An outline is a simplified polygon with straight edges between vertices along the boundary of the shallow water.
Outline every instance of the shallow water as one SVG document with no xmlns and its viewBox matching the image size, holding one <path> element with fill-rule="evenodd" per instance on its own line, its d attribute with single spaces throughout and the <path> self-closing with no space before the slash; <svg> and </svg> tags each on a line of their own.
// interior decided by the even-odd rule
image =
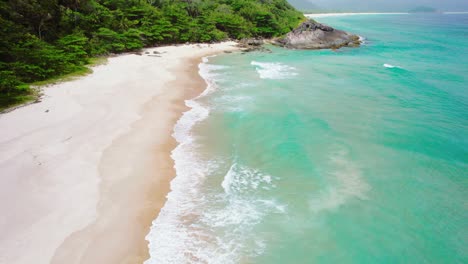
<svg viewBox="0 0 468 264">
<path fill-rule="evenodd" d="M 146 264 L 157 263 L 464 263 L 468 262 L 467 249 L 468 92 L 468 15 L 358 15 L 320 18 L 320 22 L 359 34 L 367 39 L 363 47 L 336 51 L 299 51 L 269 47 L 273 53 L 226 54 L 206 59 L 199 71 L 209 84 L 208 89 L 196 99 L 187 102 L 193 109 L 185 113 L 175 128 L 174 136 L 180 144 L 173 152 L 177 172 L 167 203 L 154 223 L 149 235 L 151 258 Z"/>
</svg>

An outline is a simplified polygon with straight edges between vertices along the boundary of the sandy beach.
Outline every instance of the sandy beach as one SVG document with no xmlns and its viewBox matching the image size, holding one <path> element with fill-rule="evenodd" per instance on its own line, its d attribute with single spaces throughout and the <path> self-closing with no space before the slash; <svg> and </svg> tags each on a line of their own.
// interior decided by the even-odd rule
<svg viewBox="0 0 468 264">
<path fill-rule="evenodd" d="M 169 46 L 147 49 L 141 55 L 129 54 L 109 58 L 108 63 L 94 68 L 94 73 L 74 81 L 62 83 L 45 88 L 42 102 L 25 106 L 0 116 L 0 209 L 3 213 L 0 222 L 0 263 L 10 264 L 81 263 L 141 263 L 149 257 L 145 238 L 153 221 L 164 204 L 170 181 L 175 175 L 170 154 L 176 143 L 171 135 L 174 125 L 183 112 L 187 110 L 184 100 L 195 96 L 205 88 L 205 83 L 198 74 L 198 65 L 202 57 L 237 48 L 232 41 L 218 44 Z"/>
</svg>

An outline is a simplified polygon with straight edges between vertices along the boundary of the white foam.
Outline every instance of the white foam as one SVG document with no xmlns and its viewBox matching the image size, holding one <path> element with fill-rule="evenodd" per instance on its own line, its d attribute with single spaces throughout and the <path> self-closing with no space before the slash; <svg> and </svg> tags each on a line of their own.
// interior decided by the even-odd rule
<svg viewBox="0 0 468 264">
<path fill-rule="evenodd" d="M 297 76 L 296 68 L 281 63 L 271 62 L 273 63 L 259 62 L 253 61 L 252 60 L 251 65 L 255 66 L 256 70 L 258 73 L 261 79 L 288 79 L 294 76 Z"/>
<path fill-rule="evenodd" d="M 168 200 L 159 217 L 153 222 L 153 226 L 147 238 L 150 242 L 150 251 L 151 257 L 145 264 L 166 263 L 198 263 L 233 264 L 262 254 L 266 248 L 265 239 L 253 232 L 254 227 L 262 223 L 263 219 L 270 214 L 283 214 L 287 212 L 287 207 L 274 199 L 265 199 L 257 198 L 253 195 L 239 195 L 247 193 L 251 190 L 255 190 L 256 181 L 260 180 L 259 184 L 267 184 L 271 179 L 257 170 L 250 169 L 244 166 L 233 164 L 222 185 L 229 192 L 213 194 L 194 192 L 190 189 L 198 189 L 196 175 L 185 181 L 183 177 L 188 175 L 179 172 L 172 185 L 173 190 L 169 195 Z M 201 161 L 196 165 L 197 171 L 205 164 Z M 204 175 L 211 171 L 203 171 Z"/>
<path fill-rule="evenodd" d="M 228 172 L 226 174 L 223 180 L 222 185 L 223 188 L 228 195 L 231 191 L 231 186 L 233 183 L 233 174 L 232 170 L 235 165 L 234 163 L 230 168 Z"/>
<path fill-rule="evenodd" d="M 402 68 L 399 66 L 397 66 L 389 64 L 383 64 L 383 67 L 392 69 L 395 68 Z"/>
<path fill-rule="evenodd" d="M 362 45 L 366 45 L 367 44 L 366 39 L 365 37 L 361 36 L 359 36 L 359 41 L 361 44 Z"/>
<path fill-rule="evenodd" d="M 186 104 L 192 108 L 183 114 L 175 126 L 173 135 L 179 144 L 171 155 L 175 162 L 176 176 L 171 183 L 171 191 L 167 197 L 167 202 L 161 210 L 158 218 L 153 221 L 151 229 L 146 238 L 149 242 L 149 248 L 150 258 L 144 264 L 187 263 L 206 263 L 223 264 L 238 263 L 262 254 L 266 247 L 265 239 L 253 233 L 253 228 L 260 223 L 267 215 L 273 213 L 285 213 L 287 208 L 279 202 L 271 198 L 243 194 L 254 194 L 254 192 L 266 192 L 273 187 L 273 177 L 258 170 L 246 167 L 237 163 L 232 164 L 221 185 L 223 189 L 211 192 L 208 190 L 200 191 L 208 175 L 213 175 L 220 170 L 220 166 L 225 167 L 224 160 L 209 160 L 203 159 L 199 156 L 197 139 L 192 133 L 193 126 L 208 117 L 210 113 L 210 108 L 202 103 L 198 99 L 216 90 L 216 83 L 213 78 L 215 71 L 220 68 L 207 64 L 209 59 L 205 58 L 199 68 L 200 75 L 207 81 L 207 89 L 198 97 L 192 100 L 187 100 Z"/>
<path fill-rule="evenodd" d="M 146 238 L 149 242 L 150 258 L 144 264 L 165 263 L 184 263 L 191 262 L 192 258 L 197 258 L 196 250 L 203 241 L 199 238 L 193 238 L 198 235 L 202 236 L 198 231 L 188 230 L 189 225 L 184 225 L 184 217 L 194 217 L 199 213 L 195 204 L 204 202 L 203 194 L 198 192 L 199 188 L 202 183 L 205 176 L 211 171 L 216 170 L 217 166 L 216 161 L 212 161 L 204 162 L 200 160 L 196 153 L 197 146 L 194 138 L 191 133 L 192 127 L 197 123 L 207 118 L 211 109 L 197 101 L 198 98 L 205 96 L 215 90 L 216 84 L 211 78 L 212 74 L 211 70 L 215 70 L 217 67 L 208 64 L 208 58 L 203 58 L 203 63 L 199 65 L 199 73 L 207 81 L 207 87 L 203 93 L 198 97 L 194 99 L 186 101 L 186 105 L 192 108 L 189 111 L 185 112 L 174 127 L 173 136 L 179 144 L 173 151 L 171 156 L 175 162 L 175 167 L 177 175 L 171 183 L 171 191 L 168 195 L 166 204 L 161 210 L 158 218 L 154 220 L 150 232 Z"/>
<path fill-rule="evenodd" d="M 268 190 L 271 189 L 272 177 L 261 172 L 261 171 L 238 165 L 237 163 L 234 163 L 226 174 L 222 183 L 222 186 L 226 194 L 231 195 L 235 194 L 240 195 L 245 195 L 247 191 L 247 193 L 252 194 L 252 192 L 260 188 L 264 190 Z"/>
</svg>

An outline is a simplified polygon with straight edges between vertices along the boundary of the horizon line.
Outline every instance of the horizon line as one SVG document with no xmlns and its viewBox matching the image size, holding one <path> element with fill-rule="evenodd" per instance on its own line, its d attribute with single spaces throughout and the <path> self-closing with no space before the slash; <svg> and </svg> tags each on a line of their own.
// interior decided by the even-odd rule
<svg viewBox="0 0 468 264">
<path fill-rule="evenodd" d="M 422 13 L 401 12 L 332 12 L 328 13 L 304 13 L 304 16 L 327 17 L 325 16 L 338 16 L 357 15 L 403 15 L 416 14 L 420 14 Z M 435 12 L 433 13 L 444 14 L 468 14 L 468 11 L 443 11 L 439 12 Z"/>
</svg>

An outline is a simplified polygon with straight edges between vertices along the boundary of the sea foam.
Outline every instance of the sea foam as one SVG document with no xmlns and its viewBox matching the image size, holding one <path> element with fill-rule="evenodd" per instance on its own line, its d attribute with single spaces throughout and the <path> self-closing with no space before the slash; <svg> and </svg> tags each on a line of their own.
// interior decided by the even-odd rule
<svg viewBox="0 0 468 264">
<path fill-rule="evenodd" d="M 208 59 L 204 58 L 203 63 L 199 65 L 199 73 L 207 81 L 207 88 L 199 97 L 186 101 L 186 105 L 192 108 L 183 114 L 175 126 L 173 136 L 179 144 L 171 155 L 175 162 L 176 176 L 171 183 L 171 191 L 168 195 L 166 204 L 161 210 L 158 218 L 153 221 L 150 233 L 145 237 L 149 242 L 149 248 L 150 258 L 144 264 L 179 263 L 238 263 L 252 258 L 264 252 L 266 245 L 265 239 L 257 235 L 253 235 L 253 228 L 261 222 L 269 214 L 285 214 L 287 207 L 273 198 L 263 195 L 253 195 L 261 191 L 266 192 L 275 187 L 273 177 L 258 170 L 236 163 L 232 164 L 217 192 L 207 192 L 203 187 L 206 177 L 215 174 L 226 161 L 213 159 L 209 160 L 200 157 L 199 152 L 200 147 L 195 136 L 192 131 L 193 126 L 206 119 L 210 113 L 210 107 L 202 103 L 200 99 L 216 90 L 216 71 L 222 69 L 218 66 L 208 64 Z"/>
<path fill-rule="evenodd" d="M 264 62 L 251 61 L 251 65 L 255 66 L 256 70 L 258 73 L 261 79 L 288 79 L 298 75 L 296 71 L 297 69 L 293 67 L 281 63 L 273 62 L 270 63 Z"/>
<path fill-rule="evenodd" d="M 231 195 L 235 194 L 242 195 L 247 195 L 246 192 L 249 194 L 258 189 L 269 190 L 273 187 L 276 187 L 272 183 L 272 176 L 265 174 L 258 170 L 253 169 L 238 165 L 237 163 L 234 163 L 226 174 L 222 183 L 222 186 L 226 194 Z"/>
<path fill-rule="evenodd" d="M 384 65 L 383 63 L 383 67 L 392 69 L 395 68 L 402 68 L 399 66 L 397 66 L 385 63 Z"/>
<path fill-rule="evenodd" d="M 171 183 L 171 191 L 168 195 L 166 204 L 161 210 L 158 218 L 154 220 L 150 232 L 146 238 L 149 242 L 149 248 L 150 258 L 144 264 L 165 263 L 181 263 L 194 262 L 204 258 L 198 250 L 206 246 L 203 230 L 191 229 L 189 222 L 198 217 L 203 212 L 195 205 L 204 203 L 204 196 L 198 192 L 205 176 L 211 171 L 216 169 L 216 161 L 202 162 L 196 153 L 197 145 L 191 131 L 194 125 L 208 117 L 210 111 L 209 107 L 200 103 L 196 100 L 214 91 L 216 86 L 212 78 L 212 70 L 220 67 L 208 64 L 208 58 L 203 58 L 203 63 L 199 65 L 199 72 L 207 83 L 207 87 L 203 93 L 194 99 L 185 101 L 191 109 L 183 114 L 174 128 L 173 136 L 179 144 L 173 151 L 171 156 L 175 162 L 176 176 Z"/>
</svg>

